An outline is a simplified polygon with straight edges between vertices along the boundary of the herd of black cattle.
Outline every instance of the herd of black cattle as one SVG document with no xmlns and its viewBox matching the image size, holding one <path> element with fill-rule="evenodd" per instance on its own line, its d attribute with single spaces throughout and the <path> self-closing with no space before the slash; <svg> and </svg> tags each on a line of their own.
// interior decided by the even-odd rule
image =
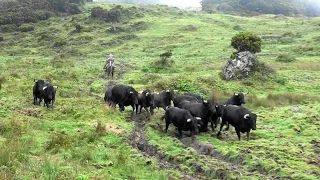
<svg viewBox="0 0 320 180">
<path fill-rule="evenodd" d="M 143 91 L 142 93 L 138 93 L 133 87 L 125 85 L 117 85 L 109 86 L 105 92 L 104 101 L 109 104 L 109 106 L 114 107 L 118 104 L 120 111 L 124 111 L 125 106 L 132 106 L 132 114 L 136 113 L 141 113 L 142 107 L 153 116 L 154 108 L 163 108 L 165 113 L 162 119 L 165 119 L 166 125 L 165 131 L 167 132 L 168 127 L 171 123 L 175 125 L 181 137 L 183 131 L 191 131 L 192 134 L 202 132 L 207 132 L 209 123 L 210 121 L 212 130 L 217 127 L 218 120 L 221 116 L 222 121 L 220 127 L 217 137 L 219 137 L 222 129 L 225 124 L 227 124 L 227 131 L 230 123 L 233 127 L 234 125 L 239 141 L 240 139 L 240 132 L 247 132 L 247 140 L 249 140 L 249 132 L 256 129 L 256 124 L 257 114 L 253 113 L 241 105 L 245 104 L 244 95 L 243 93 L 234 93 L 229 100 L 224 103 L 216 103 L 212 100 L 205 100 L 199 95 L 191 93 L 187 93 L 178 95 L 174 95 L 174 91 L 168 90 L 158 93 L 154 93 L 148 89 Z M 53 109 L 57 87 L 46 81 L 42 80 L 36 80 L 33 89 L 34 104 L 40 104 L 42 100 L 44 100 L 44 104 L 48 109 L 50 103 Z M 171 101 L 173 101 L 173 108 L 171 105 Z"/>
</svg>

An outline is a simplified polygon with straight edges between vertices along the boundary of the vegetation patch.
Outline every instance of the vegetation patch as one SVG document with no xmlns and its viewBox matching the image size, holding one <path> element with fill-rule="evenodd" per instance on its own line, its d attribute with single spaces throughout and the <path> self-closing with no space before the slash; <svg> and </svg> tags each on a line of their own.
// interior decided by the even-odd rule
<svg viewBox="0 0 320 180">
<path fill-rule="evenodd" d="M 296 61 L 296 58 L 294 56 L 287 54 L 281 54 L 277 56 L 276 61 L 286 63 L 288 63 Z"/>
</svg>

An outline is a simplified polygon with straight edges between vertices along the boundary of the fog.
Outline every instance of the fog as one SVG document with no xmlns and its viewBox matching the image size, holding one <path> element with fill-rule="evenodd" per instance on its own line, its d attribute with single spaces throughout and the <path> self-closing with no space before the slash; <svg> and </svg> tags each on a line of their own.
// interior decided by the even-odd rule
<svg viewBox="0 0 320 180">
<path fill-rule="evenodd" d="M 165 4 L 170 6 L 183 7 L 201 7 L 200 1 L 202 0 L 154 0 L 154 2 L 159 2 L 159 4 Z M 117 0 L 92 0 L 95 2 L 117 2 Z M 144 2 L 148 2 L 148 0 L 147 0 Z"/>
</svg>

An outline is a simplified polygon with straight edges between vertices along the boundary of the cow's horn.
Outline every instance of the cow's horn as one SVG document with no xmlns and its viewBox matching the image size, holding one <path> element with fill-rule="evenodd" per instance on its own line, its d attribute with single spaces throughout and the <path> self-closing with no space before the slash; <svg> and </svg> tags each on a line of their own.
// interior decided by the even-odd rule
<svg viewBox="0 0 320 180">
<path fill-rule="evenodd" d="M 132 90 L 131 92 L 130 90 L 130 94 L 133 94 Z"/>
<path fill-rule="evenodd" d="M 187 118 L 187 122 L 191 122 L 191 121 L 190 117 L 188 120 Z"/>
<path fill-rule="evenodd" d="M 245 95 L 249 94 L 249 92 L 245 92 L 247 93 L 243 92 L 244 96 Z"/>
<path fill-rule="evenodd" d="M 196 117 L 197 120 L 201 120 L 201 118 L 200 117 Z"/>
<path fill-rule="evenodd" d="M 57 86 L 52 86 L 56 89 L 59 87 Z"/>
<path fill-rule="evenodd" d="M 149 94 L 149 92 L 147 92 L 146 95 L 147 97 Z"/>
<path fill-rule="evenodd" d="M 208 101 L 207 100 L 203 100 L 203 103 L 208 103 Z"/>
<path fill-rule="evenodd" d="M 42 88 L 44 89 L 42 90 L 44 90 L 48 87 L 46 86 Z"/>
<path fill-rule="evenodd" d="M 260 114 L 256 114 L 256 115 L 261 117 L 263 118 L 266 117 Z"/>
<path fill-rule="evenodd" d="M 244 119 L 248 119 L 250 115 L 249 114 L 245 114 L 244 117 Z"/>
<path fill-rule="evenodd" d="M 35 80 L 34 78 L 34 82 L 37 82 L 36 78 Z"/>
</svg>

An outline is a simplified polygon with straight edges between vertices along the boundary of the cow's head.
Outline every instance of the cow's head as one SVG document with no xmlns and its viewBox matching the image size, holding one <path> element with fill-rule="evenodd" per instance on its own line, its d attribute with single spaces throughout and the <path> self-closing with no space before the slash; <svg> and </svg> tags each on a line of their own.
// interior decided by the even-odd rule
<svg viewBox="0 0 320 180">
<path fill-rule="evenodd" d="M 246 103 L 245 101 L 244 94 L 240 92 L 241 93 L 234 93 L 234 102 L 235 100 L 234 105 L 238 105 L 239 106 Z"/>
<path fill-rule="evenodd" d="M 173 90 L 166 90 L 162 93 L 164 93 L 164 97 L 165 105 L 167 106 L 171 105 L 171 101 L 172 101 L 174 97 L 174 93 Z"/>
<path fill-rule="evenodd" d="M 153 107 L 155 103 L 154 102 L 154 94 L 152 94 L 149 90 L 146 94 L 146 100 L 149 104 L 152 108 Z"/>
<path fill-rule="evenodd" d="M 203 124 L 201 120 L 201 118 L 195 117 L 191 117 L 186 120 L 187 122 L 186 121 L 188 128 L 189 126 L 190 130 L 196 134 L 200 133 L 199 132 L 199 129 Z"/>
<path fill-rule="evenodd" d="M 134 104 L 138 104 L 138 92 L 133 90 L 134 91 L 130 91 L 128 97 L 129 95 L 129 99 L 131 99 Z"/>
<path fill-rule="evenodd" d="M 205 108 L 206 108 L 210 115 L 211 114 L 212 115 L 216 113 L 216 109 L 214 105 L 214 102 L 211 100 L 202 100 L 202 103 Z"/>
<path fill-rule="evenodd" d="M 256 123 L 257 115 L 253 113 L 247 113 L 249 114 L 245 114 L 244 117 L 245 121 L 248 122 L 248 123 L 251 127 L 252 130 L 256 130 Z"/>
</svg>

